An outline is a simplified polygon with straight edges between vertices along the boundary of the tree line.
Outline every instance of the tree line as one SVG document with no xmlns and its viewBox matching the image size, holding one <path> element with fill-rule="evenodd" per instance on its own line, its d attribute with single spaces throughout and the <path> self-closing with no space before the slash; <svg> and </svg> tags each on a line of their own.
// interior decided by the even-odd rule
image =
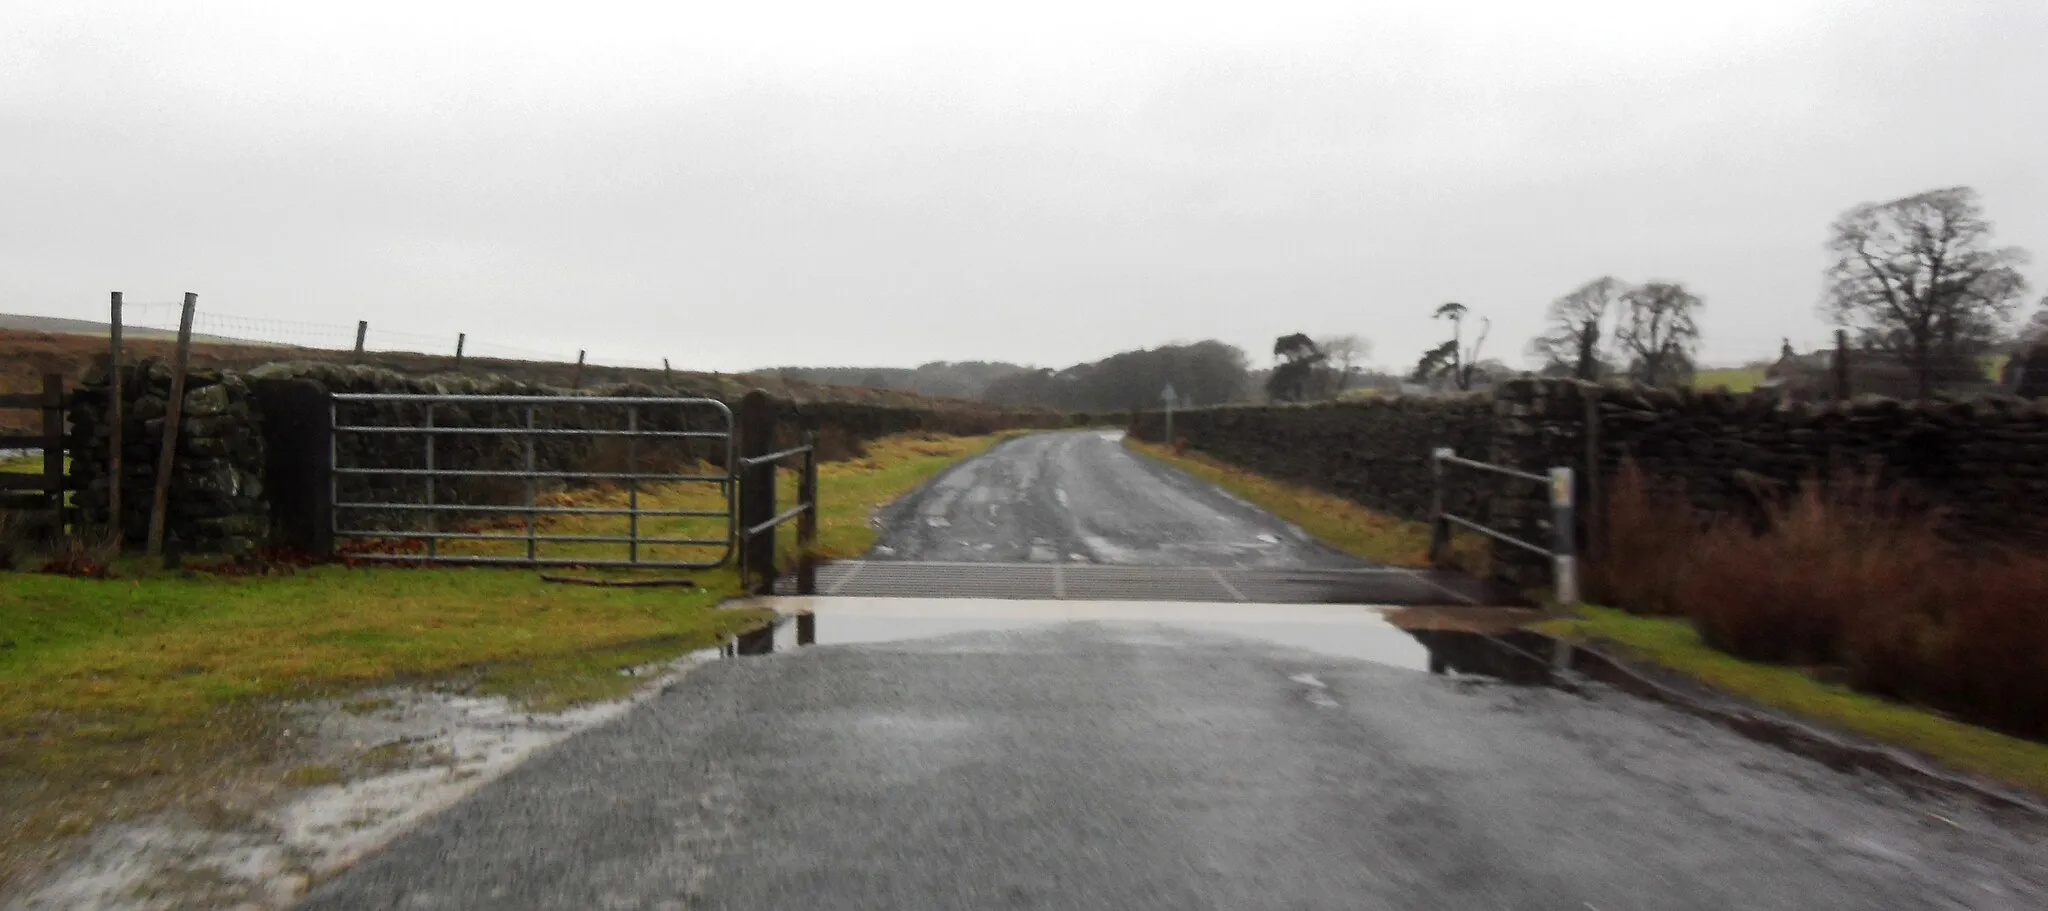
<svg viewBox="0 0 2048 911">
<path fill-rule="evenodd" d="M 1852 207 L 1830 225 L 1826 248 L 1830 254 L 1819 311 L 1823 318 L 1849 333 L 1857 350 L 1895 360 L 1909 369 L 1918 395 L 1925 398 L 1944 382 L 1982 382 L 1981 357 L 2003 348 L 2037 343 L 2048 334 L 2048 297 L 2041 298 L 2040 310 L 2014 332 L 2007 331 L 2029 288 L 2020 268 L 2030 260 L 2024 248 L 1998 245 L 1978 194 L 1969 187 L 1949 187 Z M 1637 285 L 1602 275 L 1549 303 L 1546 328 L 1526 346 L 1542 374 L 1595 379 L 1619 375 L 1654 386 L 1689 383 L 1701 337 L 1697 318 L 1704 301 L 1677 281 L 1653 281 Z M 1424 353 L 1417 376 L 1439 369 L 1448 355 L 1442 350 Z"/>
<path fill-rule="evenodd" d="M 1849 332 L 1857 349 L 1905 364 L 1923 398 L 1944 382 L 1983 380 L 1979 357 L 2005 346 L 2048 343 L 2048 296 L 2031 319 L 2008 331 L 2029 287 L 2019 270 L 2029 260 L 2026 250 L 1997 244 L 1977 193 L 1969 187 L 1951 187 L 1853 207 L 1830 224 L 1826 248 L 1830 254 L 1819 311 L 1825 319 Z M 1131 350 L 1057 370 L 997 362 L 934 362 L 914 368 L 783 368 L 782 376 L 816 382 L 901 389 L 931 395 L 1079 411 L 1113 411 L 1156 406 L 1169 385 L 1186 406 L 1261 399 L 1288 402 L 1335 398 L 1363 389 L 1423 388 L 1468 390 L 1521 372 L 1488 355 L 1492 321 L 1464 303 L 1450 301 L 1431 310 L 1449 336 L 1426 350 L 1399 376 L 1370 368 L 1373 344 L 1356 334 L 1315 337 L 1295 332 L 1275 339 L 1269 366 L 1256 366 L 1243 349 L 1215 340 Z M 1689 385 L 1696 370 L 1705 300 L 1682 281 L 1660 278 L 1636 282 L 1605 274 L 1582 283 L 1547 304 L 1544 327 L 1524 348 L 1538 375 L 1599 380 L 1618 377 L 1653 386 Z"/>
</svg>

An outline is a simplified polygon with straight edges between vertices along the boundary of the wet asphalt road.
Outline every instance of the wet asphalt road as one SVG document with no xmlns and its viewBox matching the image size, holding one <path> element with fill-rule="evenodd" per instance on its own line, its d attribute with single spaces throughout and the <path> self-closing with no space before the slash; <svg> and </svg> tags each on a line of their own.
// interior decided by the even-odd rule
<svg viewBox="0 0 2048 911">
<path fill-rule="evenodd" d="M 2033 909 L 2048 907 L 2048 828 L 1826 769 L 1698 720 L 1594 686 L 1586 696 L 1427 673 L 1361 651 L 1332 651 L 1336 627 L 1297 627 L 1287 636 L 1248 636 L 1185 621 L 1162 604 L 1133 604 L 1078 623 L 1016 623 L 1020 602 L 984 605 L 1007 618 L 976 627 L 971 602 L 954 601 L 946 622 L 870 618 L 856 644 L 833 645 L 834 614 L 820 613 L 820 647 L 708 664 L 617 721 L 555 746 L 313 893 L 310 909 L 1446 909 Z M 1328 552 L 1290 540 L 1277 520 L 1133 462 L 1096 434 L 1022 438 L 948 475 L 896 512 L 884 542 L 918 558 L 1019 560 L 1044 547 L 1060 556 L 1154 562 L 1325 560 Z M 1281 539 L 1253 547 L 1242 533 L 1261 528 Z"/>
<path fill-rule="evenodd" d="M 307 909 L 1024 909 L 1718 909 L 2048 908 L 2048 840 L 1963 807 L 1909 798 L 1878 782 L 1835 773 L 1688 717 L 1602 690 L 1590 698 L 1424 673 L 1164 624 L 1087 622 L 857 646 L 827 646 L 708 665 L 622 719 L 554 747 L 313 894 Z"/>
<path fill-rule="evenodd" d="M 1218 489 L 1129 452 L 1119 442 L 1120 434 L 1091 431 L 1036 434 L 1009 441 L 952 469 L 884 512 L 884 530 L 870 559 L 960 562 L 1074 562 L 1176 566 L 1302 568 L 1348 568 L 1367 565 L 1312 541 L 1298 529 Z"/>
</svg>

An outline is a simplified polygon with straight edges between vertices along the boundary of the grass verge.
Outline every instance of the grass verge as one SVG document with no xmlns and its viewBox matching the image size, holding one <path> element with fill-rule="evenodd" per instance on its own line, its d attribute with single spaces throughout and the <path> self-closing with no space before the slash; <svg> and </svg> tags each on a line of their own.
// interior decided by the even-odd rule
<svg viewBox="0 0 2048 911">
<path fill-rule="evenodd" d="M 1215 485 L 1302 528 L 1319 541 L 1335 549 L 1372 562 L 1395 566 L 1428 567 L 1429 525 L 1425 522 L 1402 519 L 1369 509 L 1343 498 L 1304 486 L 1272 479 L 1199 453 L 1176 451 L 1163 445 L 1144 442 L 1126 437 L 1125 445 L 1132 450 Z M 1484 555 L 1483 544 L 1465 535 L 1453 538 L 1453 556 L 1461 565 L 1476 566 Z"/>
<path fill-rule="evenodd" d="M 1746 662 L 1705 645 L 1689 622 L 1681 618 L 1640 616 L 1609 608 L 1582 606 L 1570 617 L 1537 623 L 1538 630 L 1580 641 L 1594 641 L 1619 646 L 1626 653 L 1738 696 L 1853 733 L 1910 749 L 1947 766 L 2048 795 L 2048 745 L 2012 737 L 1820 681 L 1798 668 Z"/>
</svg>

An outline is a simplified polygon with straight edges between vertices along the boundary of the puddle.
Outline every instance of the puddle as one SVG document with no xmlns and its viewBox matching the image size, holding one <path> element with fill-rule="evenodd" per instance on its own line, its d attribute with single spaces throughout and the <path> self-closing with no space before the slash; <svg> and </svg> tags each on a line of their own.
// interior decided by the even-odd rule
<svg viewBox="0 0 2048 911">
<path fill-rule="evenodd" d="M 95 834 L 72 859 L 12 903 L 0 899 L 0 909 L 117 908 L 275 908 L 288 906 L 313 882 L 348 866 L 421 820 L 511 770 L 540 749 L 620 715 L 703 661 L 739 651 L 737 642 L 632 672 L 651 681 L 632 696 L 554 713 L 530 713 L 505 699 L 392 686 L 297 706 L 290 732 L 299 743 L 306 768 L 327 768 L 346 781 L 272 791 L 259 808 L 226 827 L 178 814 L 142 819 Z M 356 768 L 366 756 L 382 756 L 391 768 Z"/>
<path fill-rule="evenodd" d="M 1516 629 L 1536 615 L 1528 610 L 1473 608 L 1383 608 L 1341 605 L 1272 605 L 1211 603 L 874 598 L 781 598 L 769 603 L 786 617 L 779 624 L 736 639 L 722 651 L 728 655 L 764 655 L 816 645 L 846 645 L 929 639 L 965 633 L 1028 630 L 1081 621 L 1133 628 L 1155 624 L 1261 641 L 1322 654 L 1426 673 L 1485 677 L 1528 686 L 1555 683 L 1543 640 Z"/>
</svg>

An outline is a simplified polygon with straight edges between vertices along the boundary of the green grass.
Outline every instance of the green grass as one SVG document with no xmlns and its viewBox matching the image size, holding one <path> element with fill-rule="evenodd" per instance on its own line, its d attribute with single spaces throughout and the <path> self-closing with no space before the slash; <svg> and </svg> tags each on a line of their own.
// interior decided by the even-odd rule
<svg viewBox="0 0 2048 911">
<path fill-rule="evenodd" d="M 1693 381 L 1693 387 L 1697 389 L 1710 390 L 1725 386 L 1730 392 L 1739 393 L 1749 392 L 1762 384 L 1765 378 L 1765 370 L 1761 367 L 1740 367 L 1703 370 L 1696 372 Z"/>
<path fill-rule="evenodd" d="M 670 653 L 713 643 L 722 635 L 759 622 L 759 615 L 711 609 L 738 589 L 730 573 L 705 573 L 693 589 L 631 589 L 552 585 L 530 572 L 474 568 L 424 570 L 325 566 L 274 577 L 157 576 L 100 581 L 31 574 L 10 575 L 0 600 L 0 677 L 0 735 L 8 736 L 0 756 L 33 768 L 77 761 L 77 752 L 181 731 L 223 704 L 252 697 L 343 692 L 393 680 L 429 678 L 464 670 L 478 673 L 487 687 L 498 673 L 532 678 L 523 665 L 563 663 L 563 671 L 583 671 L 571 658 L 665 642 Z M 561 682 L 573 685 L 580 673 L 564 673 Z M 27 755 L 7 755 L 33 743 Z"/>
<path fill-rule="evenodd" d="M 1402 519 L 1364 507 L 1343 498 L 1300 485 L 1274 480 L 1198 453 L 1178 453 L 1165 446 L 1125 438 L 1126 447 L 1228 491 L 1302 528 L 1322 543 L 1365 560 L 1396 566 L 1424 567 L 1428 565 L 1429 526 L 1425 522 Z M 1453 545 L 1454 557 L 1461 565 L 1476 566 L 1485 558 L 1483 544 L 1470 536 L 1457 536 Z"/>
<path fill-rule="evenodd" d="M 1873 739 L 1911 749 L 1945 765 L 2048 795 L 2048 745 L 2014 738 L 1952 720 L 1918 708 L 1894 703 L 1819 681 L 1797 668 L 1746 662 L 1703 644 L 1689 621 L 1677 618 L 1643 617 L 1608 608 L 1582 606 L 1573 617 L 1538 624 L 1539 630 L 1576 639 L 1618 644 L 1634 656 L 1675 671 L 1732 694 Z"/>
</svg>

